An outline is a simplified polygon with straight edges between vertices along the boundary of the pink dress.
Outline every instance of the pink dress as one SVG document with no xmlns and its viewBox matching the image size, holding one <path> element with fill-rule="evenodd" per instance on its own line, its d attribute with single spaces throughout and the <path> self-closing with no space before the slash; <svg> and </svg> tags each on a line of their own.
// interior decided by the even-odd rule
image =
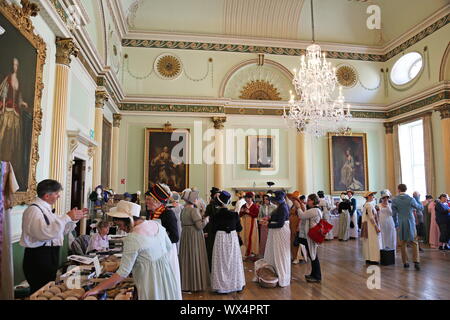
<svg viewBox="0 0 450 320">
<path fill-rule="evenodd" d="M 429 204 L 428 210 L 429 210 L 431 214 L 430 231 L 429 241 L 430 247 L 435 249 L 439 247 L 440 242 L 439 241 L 440 233 L 438 224 L 436 222 L 435 203 L 434 201 Z"/>
</svg>

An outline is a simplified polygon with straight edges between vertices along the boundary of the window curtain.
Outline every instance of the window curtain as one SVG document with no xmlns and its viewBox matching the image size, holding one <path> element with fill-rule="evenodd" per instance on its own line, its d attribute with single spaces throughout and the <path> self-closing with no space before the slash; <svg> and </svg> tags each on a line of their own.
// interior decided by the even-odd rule
<svg viewBox="0 0 450 320">
<path fill-rule="evenodd" d="M 425 172 L 426 185 L 427 193 L 436 196 L 435 191 L 435 178 L 434 155 L 434 150 L 433 143 L 432 128 L 431 113 L 422 117 L 423 125 L 424 150 Z"/>
<path fill-rule="evenodd" d="M 398 132 L 399 126 L 398 124 L 395 124 L 393 128 L 393 143 L 394 168 L 394 177 L 395 187 L 397 187 L 402 181 L 401 166 L 400 151 L 399 140 L 399 136 Z M 391 190 L 392 194 L 396 194 L 397 190 Z"/>
</svg>

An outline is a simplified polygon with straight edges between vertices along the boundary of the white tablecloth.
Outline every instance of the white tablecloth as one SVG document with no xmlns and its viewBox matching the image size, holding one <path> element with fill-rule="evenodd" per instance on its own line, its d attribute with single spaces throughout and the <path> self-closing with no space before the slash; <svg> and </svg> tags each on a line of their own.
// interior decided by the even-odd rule
<svg viewBox="0 0 450 320">
<path fill-rule="evenodd" d="M 332 215 L 331 214 L 330 222 L 333 226 L 333 228 L 332 230 L 334 238 L 337 238 L 339 234 L 339 215 L 336 216 Z"/>
</svg>

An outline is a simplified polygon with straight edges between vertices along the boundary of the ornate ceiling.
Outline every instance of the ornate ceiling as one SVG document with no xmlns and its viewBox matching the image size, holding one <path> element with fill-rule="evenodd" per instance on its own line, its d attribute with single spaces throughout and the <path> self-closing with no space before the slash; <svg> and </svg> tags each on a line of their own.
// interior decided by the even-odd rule
<svg viewBox="0 0 450 320">
<path fill-rule="evenodd" d="M 122 8 L 127 20 L 130 31 L 145 33 L 177 35 L 206 35 L 227 38 L 236 38 L 286 40 L 300 40 L 307 41 L 311 40 L 310 0 L 153 0 L 121 0 Z M 368 46 L 382 46 L 400 36 L 418 24 L 449 3 L 447 0 L 314 0 L 316 32 L 317 41 L 322 42 L 339 43 Z M 381 9 L 383 33 L 378 30 L 369 30 L 366 26 L 366 22 L 370 15 L 366 11 L 368 7 L 373 4 L 378 5 Z"/>
</svg>

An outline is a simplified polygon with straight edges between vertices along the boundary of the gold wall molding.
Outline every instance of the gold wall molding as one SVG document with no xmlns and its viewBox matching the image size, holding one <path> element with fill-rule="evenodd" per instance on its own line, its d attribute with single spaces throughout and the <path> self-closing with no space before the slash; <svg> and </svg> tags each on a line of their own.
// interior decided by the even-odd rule
<svg viewBox="0 0 450 320">
<path fill-rule="evenodd" d="M 213 117 L 212 120 L 214 124 L 214 128 L 219 130 L 224 128 L 224 123 L 225 123 L 227 118 L 225 117 Z"/>
<path fill-rule="evenodd" d="M 120 123 L 122 119 L 122 115 L 120 114 L 114 113 L 113 116 L 113 127 L 117 127 L 118 128 L 120 127 Z"/>
<path fill-rule="evenodd" d="M 28 0 L 21 0 L 22 8 L 16 4 L 11 4 L 5 0 L 0 0 L 0 13 L 19 31 L 21 35 L 25 37 L 36 50 L 37 54 L 36 73 L 36 77 L 34 91 L 34 107 L 32 125 L 31 147 L 30 154 L 30 165 L 28 175 L 28 183 L 25 191 L 15 192 L 13 206 L 30 203 L 36 195 L 36 174 L 37 164 L 39 160 L 39 152 L 38 139 L 42 129 L 42 118 L 43 116 L 41 107 L 42 93 L 44 87 L 43 80 L 43 70 L 46 58 L 46 46 L 44 40 L 34 32 L 34 27 L 31 18 L 37 16 L 40 8 L 34 3 L 32 3 Z"/>
<path fill-rule="evenodd" d="M 104 89 L 100 89 L 96 91 L 95 96 L 95 107 L 98 108 L 103 109 L 105 104 L 108 100 L 109 99 L 109 95 L 107 91 Z"/>
<path fill-rule="evenodd" d="M 241 90 L 240 99 L 251 100 L 280 100 L 282 99 L 278 90 L 273 84 L 267 81 L 263 80 L 252 80 L 245 85 Z"/>
<path fill-rule="evenodd" d="M 384 122 L 384 126 L 385 128 L 386 134 L 393 134 L 393 130 L 394 124 L 393 122 L 386 122 L 385 124 Z"/>
<path fill-rule="evenodd" d="M 61 38 L 57 37 L 56 40 L 56 63 L 58 64 L 62 64 L 67 66 L 70 67 L 71 60 L 71 56 L 77 57 L 79 53 L 79 50 L 75 43 L 73 39 L 69 38 Z"/>
<path fill-rule="evenodd" d="M 445 104 L 437 108 L 436 111 L 440 112 L 440 115 L 442 120 L 446 119 L 450 119 L 450 104 L 448 103 Z"/>
</svg>

